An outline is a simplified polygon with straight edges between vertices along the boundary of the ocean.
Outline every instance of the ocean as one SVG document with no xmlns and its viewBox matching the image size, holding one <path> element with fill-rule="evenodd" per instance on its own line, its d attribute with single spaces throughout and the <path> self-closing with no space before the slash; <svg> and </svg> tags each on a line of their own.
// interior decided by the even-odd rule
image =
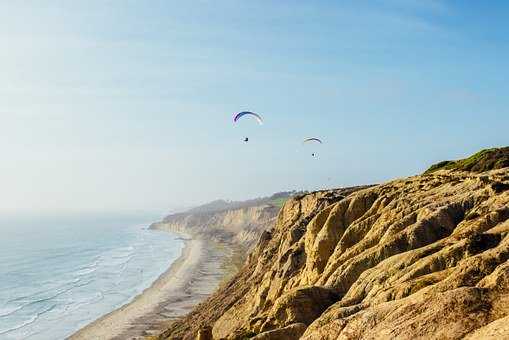
<svg viewBox="0 0 509 340">
<path fill-rule="evenodd" d="M 132 300 L 161 275 L 180 254 L 184 244 L 175 234 L 147 229 L 150 219 L 138 217 L 102 216 L 87 217 L 38 218 L 0 218 L 0 339 L 64 339 L 82 327 Z"/>
</svg>

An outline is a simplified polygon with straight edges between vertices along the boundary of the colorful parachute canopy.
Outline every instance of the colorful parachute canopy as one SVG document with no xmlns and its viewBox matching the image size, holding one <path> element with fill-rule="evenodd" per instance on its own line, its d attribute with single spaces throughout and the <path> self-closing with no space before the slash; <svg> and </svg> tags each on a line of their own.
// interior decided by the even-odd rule
<svg viewBox="0 0 509 340">
<path fill-rule="evenodd" d="M 247 111 L 243 111 L 234 115 L 234 119 L 233 117 L 234 122 L 237 122 L 241 117 L 246 116 L 251 116 L 255 118 L 261 126 L 262 123 L 263 125 L 263 121 L 261 116 L 256 113 Z"/>
<path fill-rule="evenodd" d="M 321 144 L 323 143 L 320 139 L 316 138 L 308 138 L 304 140 L 303 143 L 313 142 L 317 142 Z"/>
</svg>

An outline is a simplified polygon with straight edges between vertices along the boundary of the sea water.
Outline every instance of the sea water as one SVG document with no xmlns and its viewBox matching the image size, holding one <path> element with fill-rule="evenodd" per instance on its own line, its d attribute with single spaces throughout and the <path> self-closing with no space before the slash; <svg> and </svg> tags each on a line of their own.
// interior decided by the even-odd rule
<svg viewBox="0 0 509 340">
<path fill-rule="evenodd" d="M 174 234 L 148 229 L 144 219 L 139 217 L 89 217 L 43 218 L 0 218 L 0 339 L 64 339 L 82 327 L 132 300 L 160 276 L 181 253 L 183 242 Z"/>
</svg>

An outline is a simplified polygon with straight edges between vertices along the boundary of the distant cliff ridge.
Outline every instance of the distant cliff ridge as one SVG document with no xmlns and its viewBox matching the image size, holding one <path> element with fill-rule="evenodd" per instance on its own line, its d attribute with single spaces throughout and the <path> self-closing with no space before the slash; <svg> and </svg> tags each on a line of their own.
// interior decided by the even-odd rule
<svg viewBox="0 0 509 340">
<path fill-rule="evenodd" d="M 193 213 L 198 213 L 217 212 L 227 210 L 233 210 L 242 208 L 246 208 L 256 206 L 268 205 L 272 206 L 281 207 L 288 198 L 302 193 L 303 192 L 291 191 L 285 192 L 279 192 L 267 197 L 263 197 L 242 201 L 235 201 L 217 200 L 192 208 L 185 212 L 186 214 Z"/>
<path fill-rule="evenodd" d="M 152 224 L 151 228 L 156 229 L 182 232 L 223 242 L 235 243 L 249 248 L 256 242 L 263 230 L 270 228 L 274 223 L 280 208 L 289 197 L 298 194 L 295 192 L 281 192 L 268 197 L 261 198 L 245 201 L 238 201 L 230 202 L 223 200 L 217 200 L 189 210 L 183 213 L 173 214 L 166 217 L 160 222 Z"/>
<path fill-rule="evenodd" d="M 160 335 L 161 339 L 194 339 L 200 330 L 202 339 L 370 339 L 509 339 L 509 168 L 504 165 L 505 148 L 492 150 L 474 158 L 481 163 L 456 161 L 457 166 L 445 169 L 436 168 L 424 175 L 400 179 L 370 187 L 328 190 L 294 197 L 287 201 L 270 229 L 263 231 L 241 270 L 234 277 L 187 316 L 171 325 Z"/>
</svg>

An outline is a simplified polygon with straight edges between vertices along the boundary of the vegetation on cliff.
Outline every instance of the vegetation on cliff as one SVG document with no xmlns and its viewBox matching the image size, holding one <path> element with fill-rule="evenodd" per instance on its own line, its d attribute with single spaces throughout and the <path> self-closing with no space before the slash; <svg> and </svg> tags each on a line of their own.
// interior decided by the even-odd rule
<svg viewBox="0 0 509 340">
<path fill-rule="evenodd" d="M 302 192 L 291 191 L 279 192 L 267 197 L 261 197 L 253 199 L 242 201 L 229 201 L 221 199 L 210 202 L 190 209 L 180 214 L 175 215 L 188 214 L 206 213 L 219 212 L 229 210 L 233 210 L 252 207 L 256 206 L 269 205 L 275 206 L 280 208 L 285 201 L 292 196 L 300 194 Z"/>
<path fill-rule="evenodd" d="M 481 172 L 509 167 L 509 147 L 502 148 L 495 148 L 482 150 L 468 158 L 454 161 L 443 161 L 433 165 L 425 171 L 425 174 L 429 174 L 439 170 L 456 170 L 477 172 Z"/>
</svg>

